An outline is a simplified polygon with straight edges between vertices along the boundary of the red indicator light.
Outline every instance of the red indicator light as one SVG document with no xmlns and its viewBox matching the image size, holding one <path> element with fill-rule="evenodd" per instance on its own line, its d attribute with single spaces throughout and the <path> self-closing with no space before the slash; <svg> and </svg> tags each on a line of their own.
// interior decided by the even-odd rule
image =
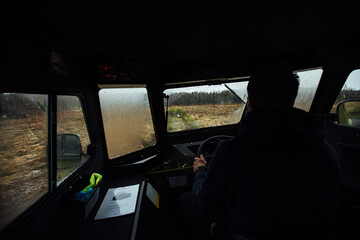
<svg viewBox="0 0 360 240">
<path fill-rule="evenodd" d="M 116 79 L 117 75 L 116 65 L 107 64 L 103 63 L 104 64 L 99 64 L 97 70 L 98 75 L 101 80 L 106 82 L 110 82 Z"/>
</svg>

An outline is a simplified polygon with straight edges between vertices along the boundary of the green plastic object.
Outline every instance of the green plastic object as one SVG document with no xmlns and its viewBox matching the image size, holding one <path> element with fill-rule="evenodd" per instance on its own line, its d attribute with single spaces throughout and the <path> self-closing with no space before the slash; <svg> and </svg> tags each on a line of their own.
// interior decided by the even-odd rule
<svg viewBox="0 0 360 240">
<path fill-rule="evenodd" d="M 93 190 L 98 183 L 99 183 L 102 178 L 102 175 L 101 175 L 97 173 L 93 173 L 90 178 L 89 183 L 90 181 L 90 185 L 89 185 L 82 190 L 84 192 L 90 191 L 88 190 L 91 188 L 93 188 Z"/>
</svg>

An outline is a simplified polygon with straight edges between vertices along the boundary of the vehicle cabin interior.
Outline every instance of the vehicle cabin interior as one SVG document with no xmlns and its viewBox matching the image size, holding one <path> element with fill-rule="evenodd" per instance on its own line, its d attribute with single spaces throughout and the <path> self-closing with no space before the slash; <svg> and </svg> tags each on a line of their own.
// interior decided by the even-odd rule
<svg viewBox="0 0 360 240">
<path fill-rule="evenodd" d="M 325 4 L 310 2 L 286 3 L 243 1 L 86 1 L 29 3 L 9 9 L 9 26 L 5 27 L 5 40 L 2 67 L 3 76 L 0 83 L 0 239 L 201 239 L 184 220 L 179 205 L 180 195 L 191 190 L 194 177 L 193 159 L 201 153 L 210 159 L 220 141 L 237 134 L 242 119 L 247 113 L 247 84 L 253 73 L 265 66 L 276 63 L 286 63 L 299 77 L 300 85 L 295 107 L 324 117 L 326 124 L 326 139 L 339 155 L 342 176 L 341 193 L 338 206 L 334 239 L 359 239 L 360 219 L 360 34 L 360 16 L 356 7 L 345 3 Z"/>
</svg>

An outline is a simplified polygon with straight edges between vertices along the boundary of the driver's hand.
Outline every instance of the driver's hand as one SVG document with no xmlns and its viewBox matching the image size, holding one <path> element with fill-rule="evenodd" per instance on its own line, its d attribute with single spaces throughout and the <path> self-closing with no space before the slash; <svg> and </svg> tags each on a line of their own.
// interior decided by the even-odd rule
<svg viewBox="0 0 360 240">
<path fill-rule="evenodd" d="M 206 167 L 207 166 L 207 162 L 202 153 L 200 156 L 200 159 L 199 157 L 195 157 L 194 160 L 193 166 L 193 170 L 195 173 L 198 167 L 202 166 Z"/>
</svg>

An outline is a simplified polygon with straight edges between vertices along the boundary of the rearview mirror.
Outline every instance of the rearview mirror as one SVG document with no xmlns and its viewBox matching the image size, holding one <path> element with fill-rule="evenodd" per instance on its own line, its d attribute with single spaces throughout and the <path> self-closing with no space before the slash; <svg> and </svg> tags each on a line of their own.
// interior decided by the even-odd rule
<svg viewBox="0 0 360 240">
<path fill-rule="evenodd" d="M 82 151 L 80 137 L 74 134 L 60 134 L 58 135 L 57 136 L 57 167 L 60 169 L 70 168 L 78 165 L 81 161 L 82 157 Z"/>
<path fill-rule="evenodd" d="M 351 101 L 347 101 L 339 103 L 337 107 L 338 120 L 340 125 L 353 127 L 360 128 L 360 100 L 349 100 Z"/>
</svg>

